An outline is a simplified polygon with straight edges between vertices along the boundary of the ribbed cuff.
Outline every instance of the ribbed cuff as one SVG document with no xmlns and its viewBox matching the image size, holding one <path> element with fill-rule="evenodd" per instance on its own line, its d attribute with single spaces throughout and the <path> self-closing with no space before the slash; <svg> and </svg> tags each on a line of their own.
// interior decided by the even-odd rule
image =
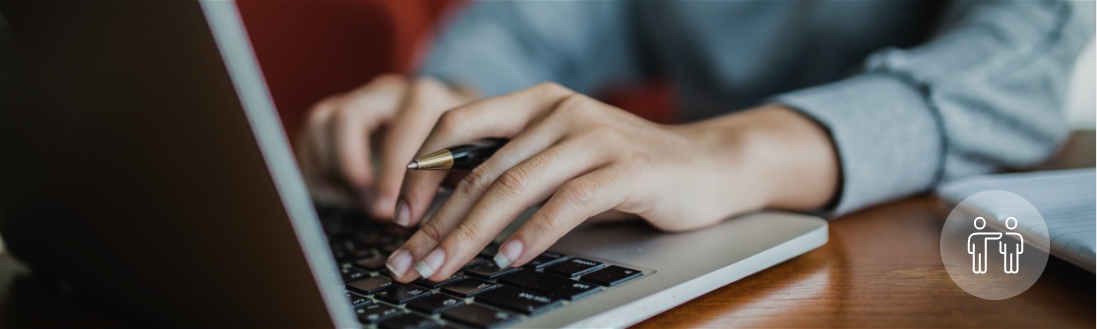
<svg viewBox="0 0 1097 329">
<path fill-rule="evenodd" d="M 942 164 L 943 152 L 943 140 L 938 122 L 922 93 L 898 77 L 880 73 L 869 73 L 833 83 L 776 96 L 770 102 L 786 105 L 812 118 L 827 128 L 836 146 L 842 169 L 842 185 L 839 199 L 828 208 L 820 210 L 825 216 L 836 217 L 872 205 L 906 196 L 929 189 L 935 184 Z"/>
</svg>

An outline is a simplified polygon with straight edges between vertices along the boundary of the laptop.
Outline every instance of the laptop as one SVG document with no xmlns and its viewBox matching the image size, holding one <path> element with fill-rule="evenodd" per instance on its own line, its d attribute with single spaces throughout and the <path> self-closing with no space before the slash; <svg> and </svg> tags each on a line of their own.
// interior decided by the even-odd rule
<svg viewBox="0 0 1097 329">
<path fill-rule="evenodd" d="M 10 252 L 42 276 L 55 279 L 73 292 L 152 325 L 172 327 L 365 327 L 369 328 L 490 327 L 622 327 L 634 324 L 691 299 L 823 245 L 828 240 L 827 221 L 813 216 L 767 211 L 742 215 L 705 229 L 684 233 L 663 233 L 641 222 L 584 224 L 568 234 L 534 262 L 521 268 L 499 269 L 491 265 L 492 246 L 451 279 L 441 282 L 394 283 L 383 269 L 383 261 L 413 230 L 377 224 L 355 210 L 313 206 L 233 1 L 100 2 L 54 1 L 0 1 L 0 228 Z"/>
</svg>

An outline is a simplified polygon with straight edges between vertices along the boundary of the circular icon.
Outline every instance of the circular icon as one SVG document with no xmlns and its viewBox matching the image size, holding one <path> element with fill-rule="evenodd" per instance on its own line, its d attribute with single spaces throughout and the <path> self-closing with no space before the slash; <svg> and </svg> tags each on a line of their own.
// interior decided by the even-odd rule
<svg viewBox="0 0 1097 329">
<path fill-rule="evenodd" d="M 974 194 L 961 201 L 950 213 L 943 228 L 940 242 L 942 262 L 953 281 L 962 289 L 972 295 L 989 300 L 1002 300 L 1021 294 L 1034 284 L 1043 272 L 1048 260 L 1050 246 L 1047 227 L 1038 210 L 1024 198 L 1008 191 L 992 190 Z"/>
</svg>

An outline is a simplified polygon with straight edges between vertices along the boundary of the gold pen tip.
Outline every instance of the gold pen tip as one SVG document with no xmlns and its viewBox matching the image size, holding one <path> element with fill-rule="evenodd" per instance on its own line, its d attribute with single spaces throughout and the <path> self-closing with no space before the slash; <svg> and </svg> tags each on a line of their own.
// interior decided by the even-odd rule
<svg viewBox="0 0 1097 329">
<path fill-rule="evenodd" d="M 419 169 L 419 165 L 418 161 L 413 161 L 407 165 L 407 169 Z"/>
</svg>

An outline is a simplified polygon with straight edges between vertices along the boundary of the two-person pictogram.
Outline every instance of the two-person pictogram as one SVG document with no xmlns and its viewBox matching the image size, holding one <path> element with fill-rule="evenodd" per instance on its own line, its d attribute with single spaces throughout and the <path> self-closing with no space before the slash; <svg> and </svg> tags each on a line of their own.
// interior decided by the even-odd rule
<svg viewBox="0 0 1097 329">
<path fill-rule="evenodd" d="M 969 235 L 967 243 L 967 252 L 972 255 L 972 271 L 976 274 L 985 274 L 987 271 L 989 254 L 987 249 L 992 241 L 998 241 L 998 252 L 1003 255 L 1003 269 L 1006 274 L 1017 274 L 1019 270 L 1019 260 L 1020 256 L 1023 252 L 1023 238 L 1020 233 L 1014 232 L 977 232 Z M 1018 220 L 1013 217 L 1008 217 L 1005 222 L 1007 228 L 1011 231 L 1016 228 L 1018 224 Z M 982 230 L 986 225 L 986 220 L 982 217 L 977 217 L 974 221 L 974 225 L 977 230 Z M 1005 241 L 1001 241 L 1004 235 L 1015 236 L 1016 242 L 1012 243 Z"/>
</svg>

